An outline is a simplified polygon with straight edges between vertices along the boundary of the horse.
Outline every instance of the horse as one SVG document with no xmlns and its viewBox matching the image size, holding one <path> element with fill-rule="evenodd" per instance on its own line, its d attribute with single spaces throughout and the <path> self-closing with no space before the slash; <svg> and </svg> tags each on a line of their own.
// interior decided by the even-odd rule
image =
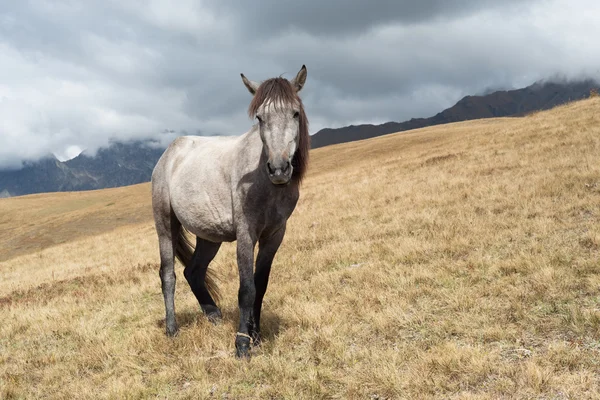
<svg viewBox="0 0 600 400">
<path fill-rule="evenodd" d="M 220 296 L 214 273 L 209 266 L 223 242 L 235 242 L 239 279 L 238 301 L 239 311 L 239 324 L 235 339 L 236 356 L 240 358 L 249 357 L 250 346 L 260 346 L 260 320 L 262 304 L 267 287 L 272 263 L 285 235 L 287 221 L 295 209 L 299 196 L 299 188 L 307 169 L 310 144 L 307 118 L 299 94 L 306 82 L 307 70 L 304 64 L 292 81 L 282 77 L 271 78 L 260 83 L 250 80 L 242 73 L 242 82 L 253 97 L 248 108 L 248 116 L 256 120 L 249 131 L 239 136 L 181 136 L 173 140 L 157 162 L 152 174 L 152 207 L 159 244 L 161 289 L 164 298 L 166 335 L 172 337 L 178 334 L 174 301 L 176 277 L 174 267 L 176 258 L 184 265 L 183 273 L 205 316 L 212 322 L 222 320 L 222 314 L 216 303 Z M 258 254 L 254 265 L 255 248 L 258 242 Z"/>
</svg>

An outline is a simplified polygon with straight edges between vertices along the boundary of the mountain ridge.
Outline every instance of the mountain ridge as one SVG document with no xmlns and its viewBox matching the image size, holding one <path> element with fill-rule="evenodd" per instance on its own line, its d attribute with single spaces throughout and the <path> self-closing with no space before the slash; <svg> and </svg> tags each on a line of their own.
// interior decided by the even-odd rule
<svg viewBox="0 0 600 400">
<path fill-rule="evenodd" d="M 64 191 L 76 191 L 125 186 L 149 181 L 155 164 L 163 153 L 164 149 L 151 147 L 148 142 L 142 141 L 114 142 L 107 148 L 102 148 L 92 157 L 83 152 L 74 158 L 66 161 L 60 161 L 53 155 L 47 156 L 38 161 L 24 163 L 24 167 L 18 170 L 0 171 L 0 197 L 6 197 L 38 193 Z"/>
<path fill-rule="evenodd" d="M 312 149 L 334 144 L 366 139 L 392 133 L 448 123 L 457 122 L 475 119 L 512 116 L 521 116 L 534 111 L 545 110 L 564 103 L 589 97 L 590 91 L 599 87 L 599 83 L 592 79 L 579 80 L 581 81 L 563 82 L 537 82 L 527 87 L 519 89 L 495 91 L 486 95 L 469 95 L 462 98 L 453 106 L 440 112 L 430 118 L 415 118 L 402 122 L 387 122 L 379 125 L 367 124 L 355 125 L 339 128 L 325 128 L 311 136 Z"/>
<path fill-rule="evenodd" d="M 35 162 L 25 162 L 22 169 L 0 171 L 0 198 L 46 192 L 90 190 L 130 185 L 149 181 L 155 164 L 165 149 L 156 147 L 154 142 L 137 140 L 129 142 L 113 142 L 108 148 L 102 148 L 92 157 L 83 152 L 75 158 L 62 162 L 51 154 Z M 453 106 L 444 110 L 429 118 L 415 118 L 402 122 L 388 122 L 377 125 L 370 124 L 352 125 L 340 128 L 325 128 L 311 136 L 311 148 L 315 149 L 324 146 L 355 141 L 430 126 L 475 119 L 512 116 L 522 116 L 535 111 L 545 110 L 564 103 L 589 97 L 590 91 L 599 87 L 599 83 L 591 79 L 577 81 L 547 82 L 538 82 L 521 89 L 495 91 L 486 95 L 465 96 Z"/>
</svg>

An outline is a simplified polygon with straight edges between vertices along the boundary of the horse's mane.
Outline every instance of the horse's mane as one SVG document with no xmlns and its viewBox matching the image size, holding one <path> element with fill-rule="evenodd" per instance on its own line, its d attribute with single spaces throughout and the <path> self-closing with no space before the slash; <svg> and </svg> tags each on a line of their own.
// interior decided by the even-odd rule
<svg viewBox="0 0 600 400">
<path fill-rule="evenodd" d="M 248 113 L 251 118 L 254 118 L 260 106 L 266 102 L 270 102 L 276 107 L 293 104 L 298 106 L 299 114 L 299 140 L 298 147 L 291 162 L 294 169 L 293 177 L 297 182 L 301 182 L 305 174 L 308 164 L 310 145 L 310 136 L 308 132 L 308 121 L 304 109 L 303 104 L 292 84 L 285 78 L 278 77 L 266 80 L 259 86 L 248 108 Z"/>
</svg>

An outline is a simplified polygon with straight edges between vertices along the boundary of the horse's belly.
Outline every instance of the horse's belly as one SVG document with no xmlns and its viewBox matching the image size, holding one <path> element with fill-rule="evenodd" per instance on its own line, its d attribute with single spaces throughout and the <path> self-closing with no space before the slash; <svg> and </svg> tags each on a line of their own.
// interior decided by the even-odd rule
<svg viewBox="0 0 600 400">
<path fill-rule="evenodd" d="M 220 243 L 221 242 L 231 242 L 235 240 L 235 233 L 232 228 L 233 225 L 228 225 L 225 223 L 218 226 L 211 226 L 206 224 L 202 226 L 190 226 L 185 228 L 197 236 L 208 241 Z M 232 229 L 223 229 L 228 226 Z"/>
<path fill-rule="evenodd" d="M 188 230 L 200 238 L 214 242 L 229 242 L 235 240 L 235 232 L 233 226 L 233 219 L 231 215 L 225 215 L 215 212 L 215 210 L 205 209 L 190 213 L 191 209 L 186 213 L 191 215 L 180 218 L 182 225 Z"/>
<path fill-rule="evenodd" d="M 201 190 L 197 190 L 192 193 L 179 193 L 181 196 L 174 196 L 171 200 L 173 209 L 178 219 L 185 228 L 200 238 L 214 242 L 229 242 L 235 240 L 235 234 L 231 202 L 228 197 L 219 193 L 211 193 Z"/>
</svg>

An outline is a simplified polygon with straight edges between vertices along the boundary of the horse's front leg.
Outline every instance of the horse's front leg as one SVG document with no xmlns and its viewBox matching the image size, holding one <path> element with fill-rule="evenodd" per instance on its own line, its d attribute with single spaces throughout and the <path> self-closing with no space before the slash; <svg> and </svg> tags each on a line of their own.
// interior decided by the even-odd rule
<svg viewBox="0 0 600 400">
<path fill-rule="evenodd" d="M 267 287 L 271 268 L 274 257 L 282 241 L 285 234 L 285 225 L 272 235 L 259 240 L 259 248 L 254 277 L 254 281 L 256 289 L 256 296 L 254 304 L 253 319 L 251 329 L 251 334 L 255 346 L 259 346 L 261 341 L 260 330 L 260 322 L 262 303 Z"/>
<path fill-rule="evenodd" d="M 244 235 L 238 235 L 237 242 L 237 258 L 240 281 L 240 285 L 238 294 L 238 298 L 240 313 L 239 327 L 236 336 L 235 344 L 237 357 L 249 357 L 250 341 L 249 327 L 252 321 L 253 308 L 256 295 L 256 290 L 253 277 L 254 249 L 256 241 L 247 234 Z"/>
</svg>

